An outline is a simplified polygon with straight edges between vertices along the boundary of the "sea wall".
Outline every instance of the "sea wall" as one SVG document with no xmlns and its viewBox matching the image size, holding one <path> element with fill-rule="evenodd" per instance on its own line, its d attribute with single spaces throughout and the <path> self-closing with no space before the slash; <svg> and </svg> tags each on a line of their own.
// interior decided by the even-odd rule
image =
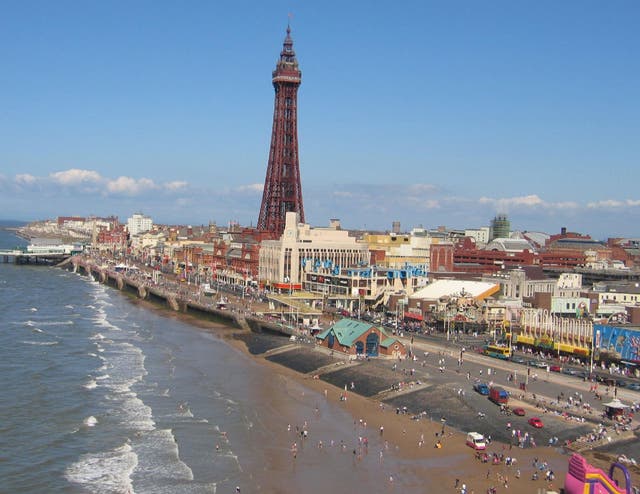
<svg viewBox="0 0 640 494">
<path fill-rule="evenodd" d="M 94 280 L 121 291 L 126 294 L 149 302 L 167 309 L 188 314 L 197 318 L 224 324 L 234 328 L 239 328 L 256 332 L 265 332 L 290 335 L 292 331 L 284 325 L 265 320 L 236 308 L 226 309 L 220 309 L 211 305 L 209 301 L 205 302 L 195 299 L 194 293 L 184 290 L 173 290 L 169 287 L 156 285 L 140 275 L 129 275 L 99 265 L 91 258 L 84 256 L 74 256 L 58 266 L 84 275 L 91 276 Z"/>
</svg>

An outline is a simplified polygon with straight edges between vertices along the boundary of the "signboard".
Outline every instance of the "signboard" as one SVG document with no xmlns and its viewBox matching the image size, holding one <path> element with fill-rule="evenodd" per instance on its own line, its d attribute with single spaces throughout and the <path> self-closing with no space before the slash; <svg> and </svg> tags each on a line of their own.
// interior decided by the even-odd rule
<svg viewBox="0 0 640 494">
<path fill-rule="evenodd" d="M 635 329 L 613 326 L 594 324 L 595 338 L 596 349 L 600 350 L 601 354 L 606 353 L 612 358 L 634 362 L 640 362 L 640 331 Z"/>
</svg>

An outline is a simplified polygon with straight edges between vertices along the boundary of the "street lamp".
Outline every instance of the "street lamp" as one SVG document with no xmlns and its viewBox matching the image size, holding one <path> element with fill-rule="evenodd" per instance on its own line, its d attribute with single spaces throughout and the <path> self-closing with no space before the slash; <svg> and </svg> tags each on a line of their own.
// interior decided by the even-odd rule
<svg viewBox="0 0 640 494">
<path fill-rule="evenodd" d="M 592 330 L 592 334 L 591 342 L 590 363 L 590 377 L 593 372 L 594 364 L 594 356 L 596 345 L 596 343 L 599 347 L 600 331 L 601 330 L 597 330 L 594 335 Z"/>
</svg>

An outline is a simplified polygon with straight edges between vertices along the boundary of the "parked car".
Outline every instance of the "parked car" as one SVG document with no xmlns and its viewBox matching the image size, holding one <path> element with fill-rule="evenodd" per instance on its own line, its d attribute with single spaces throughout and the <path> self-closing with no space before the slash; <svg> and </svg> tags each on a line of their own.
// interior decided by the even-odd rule
<svg viewBox="0 0 640 494">
<path fill-rule="evenodd" d="M 525 411 L 523 408 L 519 407 L 512 409 L 512 413 L 515 415 L 519 416 L 523 416 L 525 415 Z"/>
<path fill-rule="evenodd" d="M 555 372 L 560 372 L 562 371 L 562 367 L 558 365 L 551 365 L 550 367 L 549 365 L 549 370 Z"/>
<path fill-rule="evenodd" d="M 531 417 L 528 421 L 528 423 L 532 426 L 536 428 L 543 428 L 544 425 L 540 418 L 536 417 Z"/>
<path fill-rule="evenodd" d="M 523 357 L 519 356 L 512 355 L 511 360 L 512 362 L 520 364 L 525 364 L 526 362 L 526 361 Z"/>
<path fill-rule="evenodd" d="M 489 395 L 489 387 L 487 384 L 483 383 L 478 383 L 474 384 L 473 389 L 477 392 L 482 395 Z"/>
<path fill-rule="evenodd" d="M 627 385 L 627 389 L 636 391 L 640 391 L 640 383 L 634 382 Z"/>
<path fill-rule="evenodd" d="M 569 368 L 563 368 L 562 371 L 563 374 L 570 375 L 577 375 L 577 371 L 575 369 Z"/>
<path fill-rule="evenodd" d="M 475 432 L 469 432 L 466 440 L 466 444 L 474 449 L 478 450 L 482 450 L 486 449 L 486 441 L 483 435 L 479 433 Z"/>
</svg>

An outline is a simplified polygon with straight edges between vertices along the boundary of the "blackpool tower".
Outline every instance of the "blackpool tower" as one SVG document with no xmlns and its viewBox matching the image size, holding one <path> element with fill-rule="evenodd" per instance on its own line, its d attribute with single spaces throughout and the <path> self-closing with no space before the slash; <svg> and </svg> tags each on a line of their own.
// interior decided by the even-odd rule
<svg viewBox="0 0 640 494">
<path fill-rule="evenodd" d="M 304 223 L 304 213 L 299 166 L 297 127 L 297 92 L 302 79 L 293 47 L 290 27 L 288 26 L 280 57 L 272 74 L 272 81 L 275 91 L 274 113 L 270 148 L 261 206 L 257 226 L 259 230 L 272 233 L 279 237 L 284 231 L 286 212 L 299 212 L 299 221 Z"/>
</svg>

